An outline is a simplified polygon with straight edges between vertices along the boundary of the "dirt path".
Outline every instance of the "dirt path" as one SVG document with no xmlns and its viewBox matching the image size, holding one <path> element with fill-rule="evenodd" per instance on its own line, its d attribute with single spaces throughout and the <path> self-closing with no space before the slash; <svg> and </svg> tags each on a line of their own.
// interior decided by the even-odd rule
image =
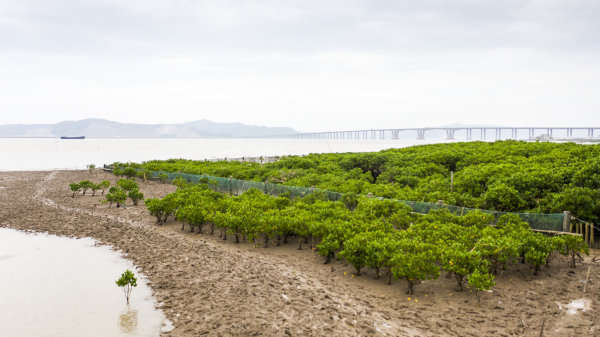
<svg viewBox="0 0 600 337">
<path fill-rule="evenodd" d="M 181 232 L 179 224 L 173 223 L 158 228 L 143 206 L 129 206 L 125 209 L 108 208 L 100 202 L 101 196 L 82 196 L 71 198 L 67 183 L 86 179 L 115 181 L 114 176 L 98 172 L 92 176 L 86 171 L 56 171 L 52 172 L 0 172 L 0 226 L 78 237 L 92 237 L 121 251 L 137 265 L 147 277 L 161 307 L 176 328 L 163 336 L 496 336 L 539 336 L 543 320 L 545 336 L 597 336 L 600 332 L 600 323 L 596 309 L 600 300 L 600 268 L 589 259 L 586 265 L 571 271 L 560 258 L 534 278 L 525 265 L 499 276 L 493 292 L 483 294 L 479 304 L 474 294 L 454 292 L 454 282 L 443 278 L 418 285 L 415 296 L 409 299 L 404 293 L 406 284 L 397 280 L 391 287 L 369 274 L 353 278 L 351 268 L 342 264 L 323 265 L 320 257 L 309 250 L 297 251 L 294 245 L 266 249 L 223 241 L 212 235 Z M 162 196 L 173 190 L 172 186 L 149 182 L 141 185 L 145 197 Z M 589 310 L 566 314 L 566 307 L 569 302 L 582 297 L 589 302 Z M 582 291 L 588 265 L 593 269 L 586 294 Z"/>
</svg>

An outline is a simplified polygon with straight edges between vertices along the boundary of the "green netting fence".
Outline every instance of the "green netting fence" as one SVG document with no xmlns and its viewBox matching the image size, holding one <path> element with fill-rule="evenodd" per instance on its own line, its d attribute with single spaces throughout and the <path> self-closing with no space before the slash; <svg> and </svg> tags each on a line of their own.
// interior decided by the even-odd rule
<svg viewBox="0 0 600 337">
<path fill-rule="evenodd" d="M 328 199 L 334 201 L 339 200 L 343 195 L 342 193 L 319 189 L 260 182 L 212 176 L 162 171 L 152 171 L 153 178 L 159 178 L 159 175 L 164 174 L 169 182 L 180 177 L 191 183 L 198 183 L 204 180 L 208 180 L 210 187 L 216 191 L 238 195 L 243 193 L 250 189 L 254 188 L 271 195 L 278 195 L 288 193 L 292 197 L 301 197 L 318 191 L 327 195 Z M 541 230 L 563 231 L 563 220 L 565 215 L 562 213 L 554 213 L 550 214 L 540 213 L 527 213 L 503 212 L 463 207 L 438 203 L 425 202 L 390 199 L 403 203 L 412 208 L 415 213 L 426 214 L 433 209 L 445 208 L 454 214 L 459 215 L 464 215 L 472 211 L 479 211 L 494 215 L 496 221 L 501 216 L 505 214 L 517 214 L 521 219 L 529 224 L 531 228 Z"/>
</svg>

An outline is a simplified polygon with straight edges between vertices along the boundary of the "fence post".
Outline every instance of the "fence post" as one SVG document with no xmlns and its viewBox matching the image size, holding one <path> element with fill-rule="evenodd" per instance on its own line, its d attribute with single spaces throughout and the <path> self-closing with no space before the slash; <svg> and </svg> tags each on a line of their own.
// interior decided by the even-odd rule
<svg viewBox="0 0 600 337">
<path fill-rule="evenodd" d="M 569 230 L 570 218 L 570 212 L 568 211 L 564 211 L 563 214 L 563 232 L 567 232 Z"/>
</svg>

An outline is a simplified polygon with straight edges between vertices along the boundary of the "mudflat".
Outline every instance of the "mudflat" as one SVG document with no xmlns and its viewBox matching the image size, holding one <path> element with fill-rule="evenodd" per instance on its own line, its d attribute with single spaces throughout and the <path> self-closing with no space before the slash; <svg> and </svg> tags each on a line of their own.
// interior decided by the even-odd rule
<svg viewBox="0 0 600 337">
<path fill-rule="evenodd" d="M 454 280 L 442 278 L 417 285 L 415 296 L 407 297 L 405 282 L 397 280 L 389 286 L 369 273 L 354 278 L 352 267 L 339 262 L 324 266 L 322 258 L 309 249 L 298 251 L 294 242 L 280 247 L 257 248 L 251 243 L 236 244 L 213 235 L 181 231 L 181 225 L 173 220 L 163 226 L 157 226 L 143 204 L 122 208 L 108 207 L 100 194 L 72 197 L 67 184 L 86 179 L 94 181 L 109 180 L 113 183 L 118 179 L 112 175 L 98 171 L 92 174 L 87 171 L 54 171 L 50 172 L 0 172 L 0 226 L 75 237 L 91 237 L 120 251 L 135 263 L 148 279 L 161 309 L 174 324 L 174 328 L 162 336 L 596 336 L 600 334 L 600 316 L 596 313 L 600 300 L 600 263 L 592 261 L 599 251 L 592 251 L 576 269 L 570 269 L 566 260 L 559 255 L 535 277 L 527 265 L 519 265 L 498 275 L 493 291 L 480 294 L 480 300 L 470 291 L 456 292 Z M 138 182 L 145 197 L 161 197 L 174 190 L 174 186 L 152 182 Z M 589 267 L 590 273 L 585 294 L 583 290 Z"/>
</svg>

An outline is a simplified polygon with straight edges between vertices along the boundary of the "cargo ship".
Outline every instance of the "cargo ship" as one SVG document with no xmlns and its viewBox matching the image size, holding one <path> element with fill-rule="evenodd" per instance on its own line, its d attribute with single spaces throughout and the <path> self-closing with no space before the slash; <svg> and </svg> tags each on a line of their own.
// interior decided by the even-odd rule
<svg viewBox="0 0 600 337">
<path fill-rule="evenodd" d="M 85 136 L 77 136 L 73 137 L 65 136 L 61 136 L 60 139 L 85 139 Z"/>
</svg>

